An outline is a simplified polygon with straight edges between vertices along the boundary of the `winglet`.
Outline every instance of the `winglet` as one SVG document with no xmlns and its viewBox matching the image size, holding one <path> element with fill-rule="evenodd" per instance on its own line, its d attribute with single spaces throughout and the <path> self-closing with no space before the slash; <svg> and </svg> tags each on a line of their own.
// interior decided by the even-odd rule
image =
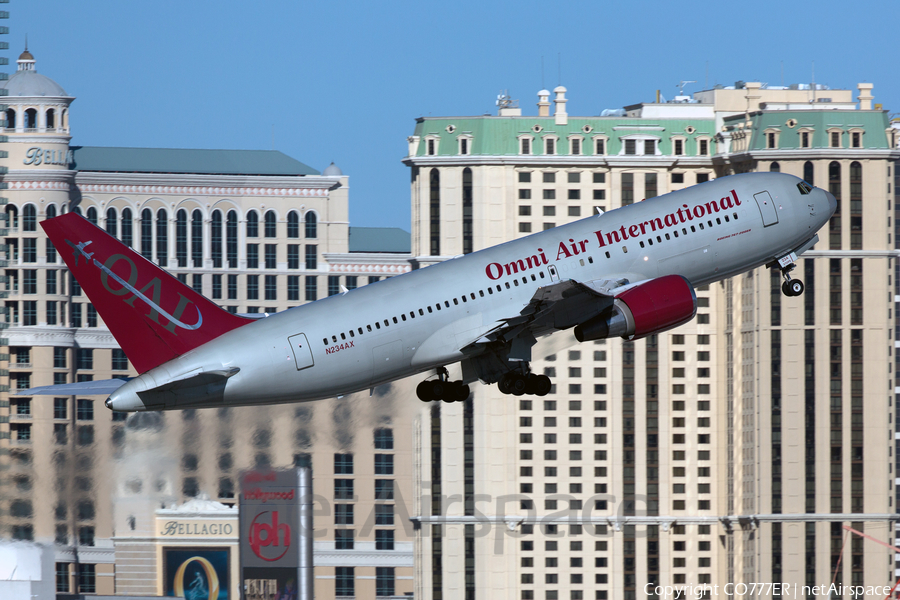
<svg viewBox="0 0 900 600">
<path fill-rule="evenodd" d="M 70 213 L 41 222 L 41 225 L 114 337 L 140 374 L 145 372 L 251 321 L 229 313 L 76 213 Z"/>
</svg>

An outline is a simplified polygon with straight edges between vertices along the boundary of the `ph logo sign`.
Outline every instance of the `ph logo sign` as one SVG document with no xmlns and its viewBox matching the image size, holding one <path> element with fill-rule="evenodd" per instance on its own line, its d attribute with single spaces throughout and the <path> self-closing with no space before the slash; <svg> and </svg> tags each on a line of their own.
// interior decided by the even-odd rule
<svg viewBox="0 0 900 600">
<path fill-rule="evenodd" d="M 275 562 L 282 558 L 290 549 L 291 541 L 291 527 L 285 523 L 279 523 L 279 511 L 266 511 L 256 515 L 250 525 L 248 535 L 248 542 L 251 549 L 258 558 L 268 562 Z"/>
</svg>

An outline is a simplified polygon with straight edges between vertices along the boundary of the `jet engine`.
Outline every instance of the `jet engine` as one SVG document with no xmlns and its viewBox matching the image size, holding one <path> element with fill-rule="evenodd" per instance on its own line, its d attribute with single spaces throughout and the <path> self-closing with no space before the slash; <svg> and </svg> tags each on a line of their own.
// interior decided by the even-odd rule
<svg viewBox="0 0 900 600">
<path fill-rule="evenodd" d="M 574 328 L 575 338 L 580 342 L 595 340 L 618 336 L 628 340 L 633 340 L 674 328 L 692 319 L 696 313 L 697 301 L 694 289 L 685 277 L 678 275 L 667 275 L 627 289 L 616 296 L 611 307 Z"/>
</svg>

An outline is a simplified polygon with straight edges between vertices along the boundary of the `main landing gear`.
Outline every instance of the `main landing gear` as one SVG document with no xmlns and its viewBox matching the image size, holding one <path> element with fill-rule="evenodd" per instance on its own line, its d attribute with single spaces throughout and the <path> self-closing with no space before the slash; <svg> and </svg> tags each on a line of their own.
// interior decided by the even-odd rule
<svg viewBox="0 0 900 600">
<path fill-rule="evenodd" d="M 470 395 L 470 387 L 461 381 L 449 381 L 449 375 L 446 369 L 440 368 L 438 371 L 438 379 L 434 380 L 426 380 L 417 385 L 416 391 L 417 397 L 424 402 L 430 402 L 436 400 L 440 400 L 447 403 L 466 401 Z"/>
<path fill-rule="evenodd" d="M 526 394 L 530 395 L 545 396 L 550 392 L 552 385 L 550 378 L 545 375 L 536 375 L 532 373 L 522 374 L 524 373 L 508 372 L 498 381 L 498 388 L 503 394 L 521 396 Z"/>
<path fill-rule="evenodd" d="M 798 279 L 791 279 L 789 272 L 794 269 L 795 264 L 790 264 L 785 267 L 781 268 L 781 272 L 784 279 L 782 286 L 782 291 L 785 296 L 798 296 L 802 294 L 805 288 L 805 287 L 802 281 Z"/>
</svg>

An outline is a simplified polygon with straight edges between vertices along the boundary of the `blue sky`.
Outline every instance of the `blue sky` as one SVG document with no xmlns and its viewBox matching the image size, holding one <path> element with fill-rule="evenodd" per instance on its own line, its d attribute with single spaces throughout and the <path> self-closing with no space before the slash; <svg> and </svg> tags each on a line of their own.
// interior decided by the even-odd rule
<svg viewBox="0 0 900 600">
<path fill-rule="evenodd" d="M 900 112 L 896 25 L 883 2 L 662 2 L 477 2 L 473 1 L 311 2 L 292 0 L 229 1 L 13 0 L 1 7 L 10 12 L 7 55 L 12 73 L 26 36 L 40 72 L 54 79 L 76 98 L 71 115 L 74 145 L 263 149 L 275 148 L 321 171 L 333 160 L 350 178 L 351 224 L 359 226 L 396 226 L 409 230 L 409 169 L 401 163 L 417 116 L 495 114 L 494 100 L 506 88 L 527 114 L 536 114 L 537 90 L 563 84 L 567 89 L 569 115 L 596 115 L 602 110 L 654 99 L 656 89 L 671 98 L 680 80 L 697 80 L 685 93 L 740 80 L 783 83 L 810 82 L 814 63 L 816 83 L 855 89 L 858 82 L 873 82 L 875 100 L 891 112 Z"/>
</svg>

